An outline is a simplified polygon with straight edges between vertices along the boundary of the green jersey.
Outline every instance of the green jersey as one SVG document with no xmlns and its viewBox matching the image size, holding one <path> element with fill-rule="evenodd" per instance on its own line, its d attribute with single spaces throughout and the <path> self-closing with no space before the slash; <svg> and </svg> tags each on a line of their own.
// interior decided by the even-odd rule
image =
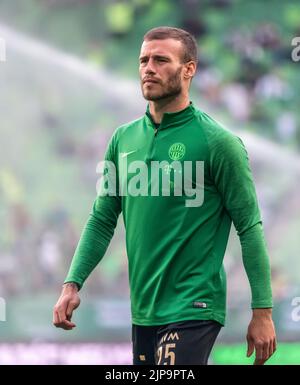
<svg viewBox="0 0 300 385">
<path fill-rule="evenodd" d="M 190 103 L 189 107 L 177 112 L 164 114 L 160 125 L 156 125 L 151 118 L 148 105 L 146 114 L 141 118 L 120 127 L 116 130 L 107 148 L 106 159 L 115 163 L 118 189 L 115 195 L 97 196 L 81 237 L 65 282 L 75 281 L 80 287 L 104 255 L 113 235 L 119 215 L 122 211 L 126 232 L 126 244 L 128 260 L 132 323 L 139 325 L 158 325 L 187 320 L 215 320 L 224 325 L 226 309 L 226 278 L 223 261 L 232 221 L 240 239 L 243 261 L 252 292 L 252 308 L 272 308 L 272 297 L 269 260 L 266 248 L 261 218 L 247 152 L 241 139 L 221 126 L 209 116 Z M 153 162 L 176 161 L 177 165 L 201 162 L 203 175 L 201 204 L 191 204 L 192 198 L 187 191 L 180 195 L 171 192 L 169 196 L 164 195 L 161 188 L 158 194 L 146 194 L 145 190 L 139 194 L 120 194 L 120 186 L 136 177 L 124 170 L 124 159 L 130 164 L 135 161 L 142 161 L 149 166 Z M 174 177 L 176 168 L 165 163 L 160 172 L 170 174 Z M 193 188 L 197 185 L 194 165 L 190 179 Z M 149 177 L 146 182 L 149 189 L 153 180 Z M 176 171 L 182 173 L 183 168 Z"/>
</svg>

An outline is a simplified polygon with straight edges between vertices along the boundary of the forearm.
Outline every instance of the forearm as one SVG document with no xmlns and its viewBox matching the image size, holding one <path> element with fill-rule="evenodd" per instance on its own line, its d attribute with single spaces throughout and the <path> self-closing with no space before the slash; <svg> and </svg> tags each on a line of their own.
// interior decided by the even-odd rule
<svg viewBox="0 0 300 385">
<path fill-rule="evenodd" d="M 120 197 L 116 195 L 101 194 L 102 189 L 100 187 L 98 195 L 95 200 L 88 220 L 82 233 L 74 255 L 72 261 L 68 274 L 64 282 L 74 282 L 81 288 L 86 279 L 101 260 L 105 253 L 114 233 L 115 228 L 117 224 L 118 217 L 122 210 Z M 105 160 L 115 163 L 115 138 L 113 135 L 108 146 L 105 155 Z M 102 177 L 100 186 L 101 187 L 105 181 Z M 118 185 L 115 192 L 115 194 L 118 190 Z"/>
<path fill-rule="evenodd" d="M 258 308 L 269 308 L 273 307 L 272 298 L 270 264 L 261 223 L 257 223 L 257 224 L 239 235 L 242 249 L 243 262 L 250 284 L 252 295 L 252 301 L 251 306 L 253 309 Z"/>
<path fill-rule="evenodd" d="M 112 237 L 114 232 L 114 227 L 110 227 L 107 223 L 101 221 L 92 214 L 87 222 L 80 239 L 77 247 L 67 276 L 64 282 L 75 282 L 81 287 L 86 279 L 101 260 L 105 253 Z"/>
</svg>

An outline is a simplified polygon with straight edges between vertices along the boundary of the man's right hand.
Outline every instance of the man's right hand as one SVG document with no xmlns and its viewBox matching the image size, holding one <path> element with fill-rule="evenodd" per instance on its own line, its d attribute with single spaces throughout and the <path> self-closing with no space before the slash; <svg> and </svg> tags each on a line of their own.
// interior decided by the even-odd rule
<svg viewBox="0 0 300 385">
<path fill-rule="evenodd" d="M 80 299 L 78 293 L 78 288 L 76 284 L 71 282 L 63 285 L 63 287 L 61 295 L 53 309 L 53 323 L 56 327 L 61 328 L 67 330 L 71 330 L 76 326 L 71 320 L 73 312 L 80 304 Z"/>
</svg>

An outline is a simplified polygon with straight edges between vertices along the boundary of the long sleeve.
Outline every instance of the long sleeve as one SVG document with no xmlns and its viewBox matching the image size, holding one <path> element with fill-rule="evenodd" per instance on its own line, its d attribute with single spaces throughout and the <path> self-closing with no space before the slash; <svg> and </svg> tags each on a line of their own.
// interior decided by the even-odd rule
<svg viewBox="0 0 300 385">
<path fill-rule="evenodd" d="M 101 260 L 104 255 L 113 236 L 116 225 L 117 225 L 118 217 L 121 211 L 121 201 L 120 196 L 98 195 L 94 202 L 90 215 L 84 228 L 71 263 L 70 269 L 64 282 L 75 282 L 81 287 L 86 279 Z M 105 157 L 106 160 L 114 161 L 114 136 L 109 144 Z"/>
<path fill-rule="evenodd" d="M 218 135 L 214 135 L 214 140 L 210 140 L 210 172 L 216 186 L 222 198 L 225 207 L 231 218 L 236 229 L 241 243 L 243 263 L 249 280 L 252 296 L 251 308 L 263 308 L 272 307 L 272 296 L 270 266 L 259 207 L 258 206 L 257 198 L 247 152 L 242 140 L 238 137 L 223 129 Z"/>
</svg>

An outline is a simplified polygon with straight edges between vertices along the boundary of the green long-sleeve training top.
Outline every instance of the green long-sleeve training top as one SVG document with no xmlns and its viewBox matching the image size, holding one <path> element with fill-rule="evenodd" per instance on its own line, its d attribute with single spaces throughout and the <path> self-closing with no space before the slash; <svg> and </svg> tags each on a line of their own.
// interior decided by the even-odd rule
<svg viewBox="0 0 300 385">
<path fill-rule="evenodd" d="M 241 139 L 221 126 L 213 119 L 190 103 L 188 107 L 178 112 L 164 114 L 160 126 L 153 122 L 148 107 L 144 116 L 117 129 L 111 139 L 106 152 L 105 159 L 115 163 L 116 169 L 116 194 L 107 195 L 99 194 L 96 198 L 91 212 L 80 239 L 65 282 L 75 281 L 80 287 L 104 255 L 113 235 L 119 215 L 122 211 L 126 232 L 126 244 L 128 260 L 132 323 L 145 326 L 166 324 L 186 320 L 214 320 L 224 324 L 226 311 L 226 278 L 223 261 L 232 221 L 235 227 L 241 243 L 243 261 L 252 292 L 252 308 L 272 308 L 272 296 L 269 259 L 265 242 L 261 218 L 247 152 Z M 165 187 L 153 188 L 154 183 L 159 186 L 159 180 L 169 175 L 170 181 L 170 195 L 165 197 Z M 165 161 L 159 171 L 159 179 L 152 178 L 151 166 L 159 162 Z M 143 173 L 141 169 L 129 168 L 136 160 L 148 167 Z M 181 188 L 177 178 L 180 173 L 183 182 Z M 202 169 L 203 183 L 196 164 Z M 196 195 L 190 192 L 199 191 L 198 204 Z M 128 194 L 123 188 L 127 182 Z M 186 171 L 190 165 L 191 174 Z"/>
</svg>

